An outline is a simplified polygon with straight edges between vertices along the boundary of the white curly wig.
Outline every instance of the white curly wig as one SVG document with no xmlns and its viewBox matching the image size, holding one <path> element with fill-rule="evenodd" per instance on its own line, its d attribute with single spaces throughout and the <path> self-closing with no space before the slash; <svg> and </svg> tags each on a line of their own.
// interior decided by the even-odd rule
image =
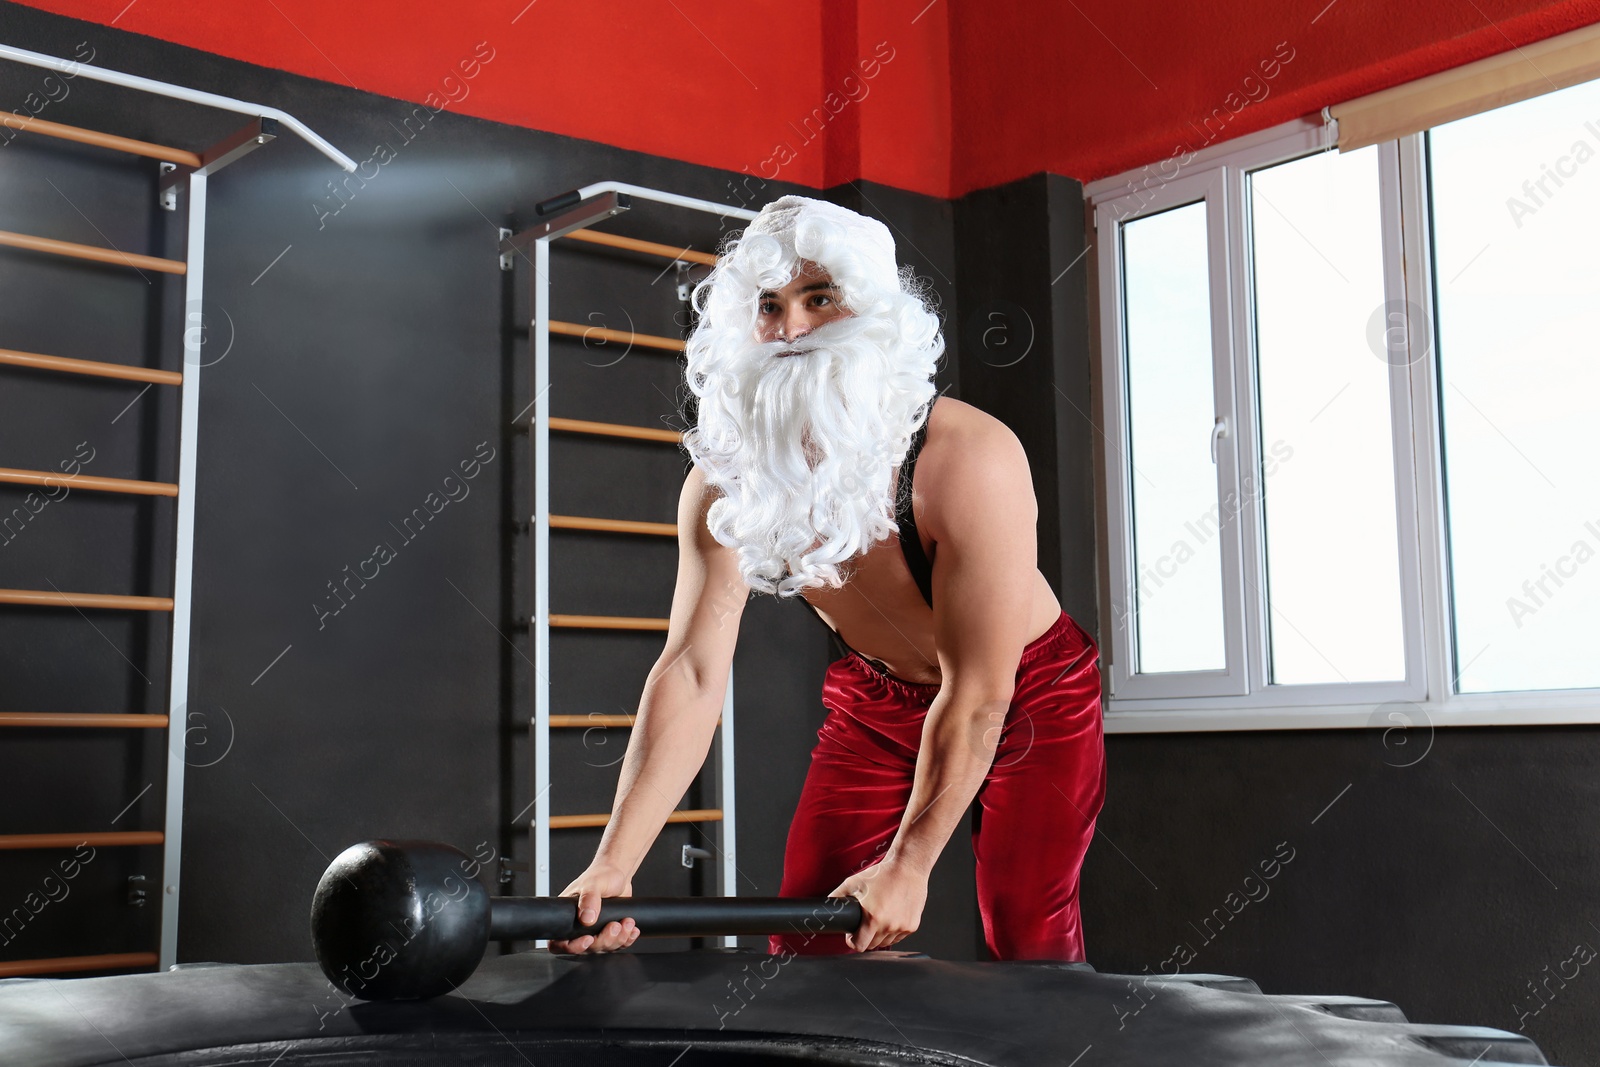
<svg viewBox="0 0 1600 1067">
<path fill-rule="evenodd" d="M 825 201 L 788 195 L 767 205 L 737 240 L 728 243 L 717 266 L 693 294 L 699 323 L 687 343 L 687 386 L 698 400 L 698 422 L 685 436 L 685 447 L 720 498 L 709 508 L 708 528 L 718 542 L 736 550 L 741 574 L 752 589 L 786 597 L 814 587 L 843 585 L 841 565 L 897 531 L 890 473 L 903 462 L 912 436 L 926 419 L 936 391 L 932 381 L 944 344 L 937 315 L 908 268 L 897 268 L 893 240 L 884 224 Z M 762 343 L 757 340 L 759 297 L 790 283 L 809 264 L 828 273 L 848 313 L 795 340 Z"/>
</svg>

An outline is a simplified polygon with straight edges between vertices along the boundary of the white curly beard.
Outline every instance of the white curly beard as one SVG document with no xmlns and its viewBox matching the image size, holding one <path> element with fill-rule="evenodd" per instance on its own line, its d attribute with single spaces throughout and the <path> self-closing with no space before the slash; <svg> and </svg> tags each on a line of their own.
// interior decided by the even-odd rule
<svg viewBox="0 0 1600 1067">
<path fill-rule="evenodd" d="M 931 381 L 937 351 L 902 344 L 894 316 L 850 316 L 831 321 L 795 342 L 758 343 L 748 333 L 701 337 L 691 357 L 690 387 L 700 400 L 697 426 L 685 436 L 685 446 L 720 497 L 709 510 L 708 527 L 718 542 L 736 550 L 741 574 L 752 589 L 789 597 L 811 587 L 843 585 L 841 565 L 897 531 L 890 474 L 904 459 L 912 436 L 925 420 L 935 391 Z"/>
</svg>

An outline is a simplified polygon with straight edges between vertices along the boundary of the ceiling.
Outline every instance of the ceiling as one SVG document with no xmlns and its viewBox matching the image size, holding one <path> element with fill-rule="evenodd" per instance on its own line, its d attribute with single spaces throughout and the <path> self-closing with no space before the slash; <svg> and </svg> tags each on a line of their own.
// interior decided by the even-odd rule
<svg viewBox="0 0 1600 1067">
<path fill-rule="evenodd" d="M 1600 0 L 1219 0 L 1197 3 L 1103 0 L 554 0 L 457 0 L 442 11 L 437 3 L 307 0 L 26 0 L 34 7 L 273 68 L 475 116 L 820 188 L 859 178 L 945 198 L 1046 170 L 1088 181 L 1320 110 L 1324 106 L 1600 20 Z M 109 52 L 96 62 L 116 68 Z"/>
</svg>

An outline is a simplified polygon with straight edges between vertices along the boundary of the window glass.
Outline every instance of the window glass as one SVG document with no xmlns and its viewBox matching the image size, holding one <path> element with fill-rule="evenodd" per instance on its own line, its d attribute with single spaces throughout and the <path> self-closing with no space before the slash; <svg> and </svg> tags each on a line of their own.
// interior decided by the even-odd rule
<svg viewBox="0 0 1600 1067">
<path fill-rule="evenodd" d="M 1428 133 L 1435 291 L 1450 582 L 1460 691 L 1600 687 L 1600 477 L 1594 469 L 1600 422 L 1600 159 L 1600 83 L 1588 83 L 1439 127 Z"/>
<path fill-rule="evenodd" d="M 1209 442 L 1215 415 L 1206 208 L 1203 201 L 1134 220 L 1122 226 L 1134 578 L 1133 628 L 1137 672 L 1148 673 L 1222 669 L 1226 668 L 1216 467 L 1210 460 Z"/>
<path fill-rule="evenodd" d="M 1322 153 L 1254 172 L 1249 184 L 1261 467 L 1240 480 L 1246 504 L 1260 498 L 1264 512 L 1269 681 L 1279 684 L 1363 682 L 1404 679 L 1405 669 L 1389 376 L 1392 363 L 1407 360 L 1400 309 L 1385 305 L 1377 148 L 1345 154 Z"/>
</svg>

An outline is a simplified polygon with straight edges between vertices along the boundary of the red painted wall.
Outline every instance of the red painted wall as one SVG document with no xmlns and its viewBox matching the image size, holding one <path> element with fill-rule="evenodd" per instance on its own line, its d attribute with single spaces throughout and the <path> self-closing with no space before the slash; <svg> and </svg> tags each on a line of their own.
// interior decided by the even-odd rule
<svg viewBox="0 0 1600 1067">
<path fill-rule="evenodd" d="M 951 36 L 958 44 L 951 78 L 956 87 L 953 189 L 965 192 L 1045 169 L 1089 181 L 1308 114 L 1324 107 L 1600 20 L 1600 4 L 1593 0 L 1234 0 L 1204 3 L 1035 2 L 1020 10 L 1000 4 L 955 4 Z"/>
<path fill-rule="evenodd" d="M 33 6 L 235 58 L 415 102 L 447 103 L 453 111 L 821 188 L 859 177 L 944 198 L 1045 170 L 1090 180 L 1316 111 L 1321 107 L 1600 20 L 1600 0 L 1230 0 L 1204 4 L 955 0 L 532 0 L 457 0 L 442 13 L 437 4 L 304 0 L 136 0 L 28 0 Z M 97 62 L 116 68 L 116 55 L 102 52 Z"/>
</svg>

